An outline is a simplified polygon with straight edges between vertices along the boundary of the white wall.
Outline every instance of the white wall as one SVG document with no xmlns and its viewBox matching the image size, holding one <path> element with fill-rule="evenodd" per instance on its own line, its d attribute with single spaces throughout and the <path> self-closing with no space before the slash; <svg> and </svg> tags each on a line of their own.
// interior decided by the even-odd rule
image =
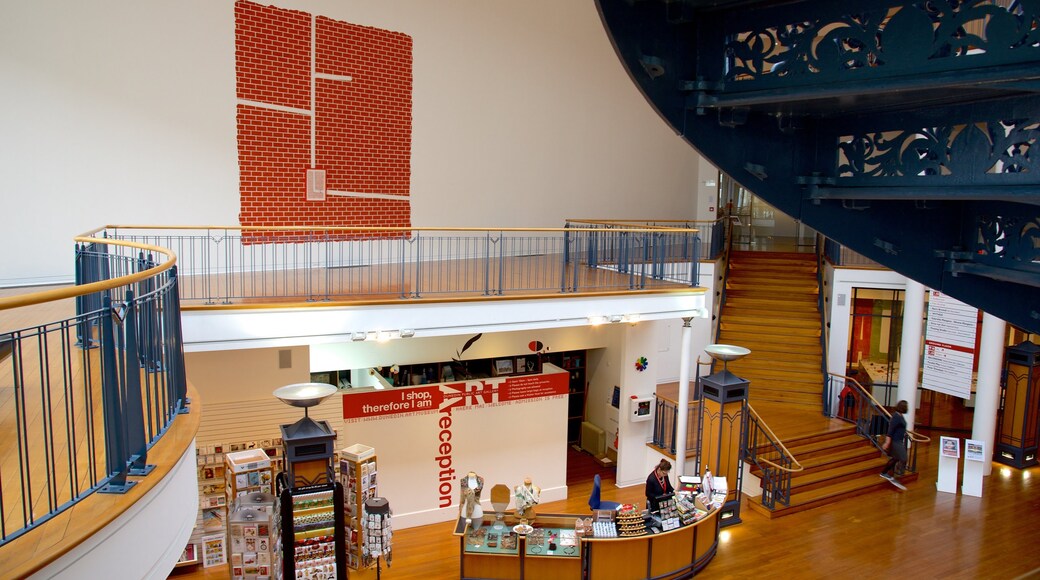
<svg viewBox="0 0 1040 580">
<path fill-rule="evenodd" d="M 197 514 L 198 498 L 197 471 L 195 445 L 191 444 L 173 467 L 156 485 L 108 525 L 30 577 L 34 579 L 80 580 L 85 578 L 126 579 L 160 579 L 168 577 L 188 541 Z"/>
<path fill-rule="evenodd" d="M 0 27 L 0 160 L 5 206 L 0 222 L 6 240 L 31 239 L 31 250 L 0 253 L 0 286 L 70 280 L 72 236 L 105 224 L 237 224 L 239 198 L 236 142 L 233 2 L 229 0 L 189 0 L 163 3 L 116 0 L 5 2 Z M 707 218 L 698 207 L 697 196 L 715 189 L 704 187 L 700 157 L 654 113 L 625 73 L 606 36 L 592 1 L 535 0 L 509 3 L 354 0 L 350 2 L 276 1 L 276 5 L 409 34 L 414 42 L 412 181 L 413 223 L 418 226 L 560 226 L 564 218 Z"/>
</svg>

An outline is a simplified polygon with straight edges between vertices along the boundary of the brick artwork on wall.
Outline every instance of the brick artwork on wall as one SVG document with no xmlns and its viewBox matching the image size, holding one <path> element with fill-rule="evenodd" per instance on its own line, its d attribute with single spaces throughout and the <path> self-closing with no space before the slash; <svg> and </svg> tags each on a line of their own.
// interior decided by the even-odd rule
<svg viewBox="0 0 1040 580">
<path fill-rule="evenodd" d="M 235 3 L 237 122 L 241 206 L 240 221 L 242 226 L 409 227 L 412 84 L 412 39 L 405 34 L 333 20 L 325 17 L 241 0 Z M 308 200 L 306 173 L 311 168 L 325 170 L 326 196 L 321 200 Z M 243 235 L 247 241 L 262 242 L 270 236 L 254 232 Z M 370 234 L 334 235 L 335 238 L 366 236 Z"/>
</svg>

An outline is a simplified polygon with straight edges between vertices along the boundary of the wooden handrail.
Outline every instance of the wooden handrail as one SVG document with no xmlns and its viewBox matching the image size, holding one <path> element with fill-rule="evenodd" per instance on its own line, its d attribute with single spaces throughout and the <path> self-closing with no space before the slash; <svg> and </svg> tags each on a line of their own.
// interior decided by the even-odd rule
<svg viewBox="0 0 1040 580">
<path fill-rule="evenodd" d="M 864 395 L 872 401 L 876 407 L 880 409 L 883 414 L 891 420 L 892 414 L 878 401 L 855 379 L 848 376 L 835 373 L 828 373 L 833 377 L 838 377 L 844 379 L 847 383 L 850 382 Z M 931 441 L 931 438 L 913 431 L 907 430 L 907 434 L 914 443 L 922 443 Z"/>
<path fill-rule="evenodd" d="M 783 471 L 792 472 L 798 472 L 803 470 L 804 468 L 771 429 L 768 425 L 754 409 L 749 403 L 747 406 L 750 413 L 757 419 L 759 423 L 773 440 L 775 440 L 782 450 L 785 456 L 790 457 L 792 464 L 797 467 L 790 468 L 779 465 L 765 458 L 758 459 L 758 461 L 763 462 Z"/>
<path fill-rule="evenodd" d="M 413 232 L 420 231 L 473 232 L 574 232 L 574 228 L 502 227 L 490 228 L 468 227 L 404 226 L 383 227 L 375 226 L 259 226 L 207 225 L 158 225 L 118 224 L 116 225 L 106 225 L 103 229 L 176 230 L 222 230 L 245 231 L 311 231 L 315 230 L 349 232 Z M 630 227 L 613 229 L 612 232 L 700 232 L 695 228 L 655 226 Z M 92 238 L 94 242 L 101 238 Z"/>
<path fill-rule="evenodd" d="M 82 296 L 116 288 L 135 283 L 145 280 L 171 268 L 176 264 L 177 256 L 172 250 L 155 245 L 104 238 L 97 238 L 77 236 L 74 241 L 84 243 L 102 243 L 127 247 L 164 254 L 170 257 L 167 261 L 146 270 L 120 277 L 86 284 L 69 286 L 33 293 L 0 298 L 0 311 Z"/>
</svg>

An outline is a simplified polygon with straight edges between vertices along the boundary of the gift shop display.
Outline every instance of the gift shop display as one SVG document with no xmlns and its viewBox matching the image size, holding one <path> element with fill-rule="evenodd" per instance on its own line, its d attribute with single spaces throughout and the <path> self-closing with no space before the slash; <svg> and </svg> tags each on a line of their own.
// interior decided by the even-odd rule
<svg viewBox="0 0 1040 580">
<path fill-rule="evenodd" d="M 363 444 L 355 444 L 339 451 L 339 479 L 345 493 L 345 519 L 347 527 L 347 562 L 350 567 L 355 569 L 367 567 L 373 564 L 374 560 L 365 553 L 364 544 L 365 523 L 363 518 L 366 501 L 377 496 L 377 462 L 374 448 Z"/>
</svg>

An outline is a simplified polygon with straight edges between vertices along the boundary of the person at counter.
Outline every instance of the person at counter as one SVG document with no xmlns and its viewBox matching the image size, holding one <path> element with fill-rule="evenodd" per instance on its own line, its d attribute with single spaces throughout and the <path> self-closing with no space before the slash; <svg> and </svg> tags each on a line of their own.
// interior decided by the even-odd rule
<svg viewBox="0 0 1040 580">
<path fill-rule="evenodd" d="M 659 511 L 659 500 L 662 496 L 666 496 L 673 493 L 674 489 L 669 479 L 669 475 L 672 465 L 667 459 L 662 459 L 659 463 L 649 475 L 646 482 L 645 494 L 647 499 L 647 506 L 650 511 Z"/>
</svg>

